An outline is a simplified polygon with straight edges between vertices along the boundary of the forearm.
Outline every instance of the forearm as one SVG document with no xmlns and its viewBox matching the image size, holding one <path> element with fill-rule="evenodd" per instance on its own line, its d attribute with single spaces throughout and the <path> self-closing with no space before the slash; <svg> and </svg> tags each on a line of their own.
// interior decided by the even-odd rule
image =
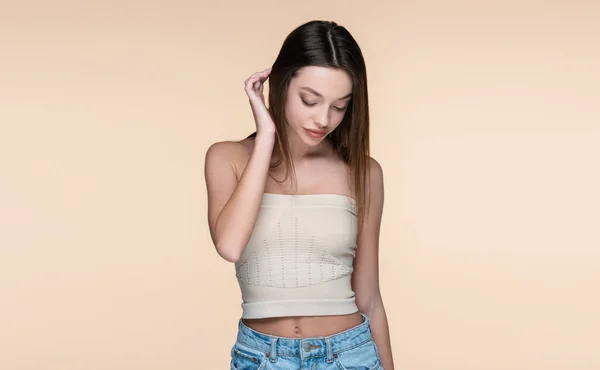
<svg viewBox="0 0 600 370">
<path fill-rule="evenodd" d="M 383 303 L 380 302 L 364 313 L 369 317 L 374 340 L 376 345 L 382 362 L 382 366 L 384 370 L 394 370 L 393 356 L 392 355 L 390 334 L 386 312 Z"/>
<path fill-rule="evenodd" d="M 234 191 L 218 217 L 215 226 L 215 235 L 217 249 L 220 254 L 230 261 L 235 262 L 241 255 L 252 233 L 258 213 L 263 195 L 274 143 L 274 136 L 264 136 L 256 137 L 254 149 Z"/>
</svg>

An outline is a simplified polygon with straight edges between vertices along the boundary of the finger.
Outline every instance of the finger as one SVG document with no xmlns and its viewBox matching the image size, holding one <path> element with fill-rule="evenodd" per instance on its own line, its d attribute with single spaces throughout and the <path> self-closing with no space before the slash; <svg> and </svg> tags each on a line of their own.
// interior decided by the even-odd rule
<svg viewBox="0 0 600 370">
<path fill-rule="evenodd" d="M 271 69 L 269 69 L 262 71 L 260 74 L 260 75 L 262 78 L 266 78 L 270 75 L 271 71 Z"/>
<path fill-rule="evenodd" d="M 271 69 L 270 68 L 260 72 L 257 72 L 252 75 L 244 82 L 245 88 L 248 91 L 253 89 L 258 92 L 260 88 L 261 89 L 263 82 L 267 79 Z"/>
<path fill-rule="evenodd" d="M 259 90 L 260 88 L 260 81 L 254 81 L 254 83 L 251 79 L 246 85 L 245 91 L 248 96 L 252 100 L 256 99 L 260 94 Z"/>
<path fill-rule="evenodd" d="M 247 80 L 245 84 L 245 91 L 250 94 L 254 90 L 254 86 L 255 80 L 251 78 Z"/>
<path fill-rule="evenodd" d="M 270 70 L 263 70 L 265 71 L 258 72 L 251 76 L 254 77 L 255 77 L 261 80 L 265 80 L 269 75 L 270 74 Z"/>
<path fill-rule="evenodd" d="M 248 83 L 248 81 L 258 78 L 260 74 L 260 72 L 256 72 L 258 73 L 255 73 L 249 76 L 244 82 L 244 84 Z"/>
<path fill-rule="evenodd" d="M 248 80 L 250 82 L 253 84 L 255 83 L 253 82 L 259 81 L 261 80 L 261 76 L 260 73 L 255 73 L 257 74 L 253 74 Z"/>
</svg>

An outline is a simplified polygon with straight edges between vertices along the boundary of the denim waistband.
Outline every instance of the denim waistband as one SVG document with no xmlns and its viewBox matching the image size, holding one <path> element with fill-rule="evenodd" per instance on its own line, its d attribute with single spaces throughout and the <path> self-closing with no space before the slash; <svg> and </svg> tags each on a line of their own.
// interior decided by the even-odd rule
<svg viewBox="0 0 600 370">
<path fill-rule="evenodd" d="M 279 337 L 258 332 L 245 325 L 241 318 L 239 321 L 237 338 L 237 342 L 246 346 L 265 353 L 273 360 L 278 356 L 295 356 L 303 358 L 312 357 L 320 357 L 325 356 L 329 358 L 333 355 L 356 347 L 373 339 L 369 323 L 369 317 L 361 312 L 363 319 L 362 323 L 345 331 L 328 336 L 324 336 L 303 338 L 297 338 Z"/>
</svg>

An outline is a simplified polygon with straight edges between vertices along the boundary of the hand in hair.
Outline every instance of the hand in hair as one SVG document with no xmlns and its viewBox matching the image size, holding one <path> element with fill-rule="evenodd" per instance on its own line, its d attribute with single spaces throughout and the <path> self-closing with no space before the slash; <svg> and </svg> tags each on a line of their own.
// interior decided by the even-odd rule
<svg viewBox="0 0 600 370">
<path fill-rule="evenodd" d="M 264 85 L 271 71 L 270 68 L 263 71 L 255 73 L 252 75 L 244 82 L 246 94 L 248 95 L 254 118 L 256 125 L 257 135 L 275 135 L 275 126 L 272 118 L 266 106 L 263 91 Z"/>
</svg>

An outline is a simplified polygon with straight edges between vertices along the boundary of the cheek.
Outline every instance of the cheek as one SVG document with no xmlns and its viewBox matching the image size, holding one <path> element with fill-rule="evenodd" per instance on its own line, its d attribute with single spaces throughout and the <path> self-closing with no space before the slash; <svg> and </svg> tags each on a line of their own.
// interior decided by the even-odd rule
<svg viewBox="0 0 600 370">
<path fill-rule="evenodd" d="M 334 112 L 332 118 L 332 126 L 336 127 L 340 125 L 342 121 L 345 116 L 345 113 L 343 112 Z"/>
<path fill-rule="evenodd" d="M 298 126 L 310 116 L 307 108 L 301 104 L 295 103 L 291 103 L 286 106 L 286 119 L 291 126 Z"/>
</svg>

